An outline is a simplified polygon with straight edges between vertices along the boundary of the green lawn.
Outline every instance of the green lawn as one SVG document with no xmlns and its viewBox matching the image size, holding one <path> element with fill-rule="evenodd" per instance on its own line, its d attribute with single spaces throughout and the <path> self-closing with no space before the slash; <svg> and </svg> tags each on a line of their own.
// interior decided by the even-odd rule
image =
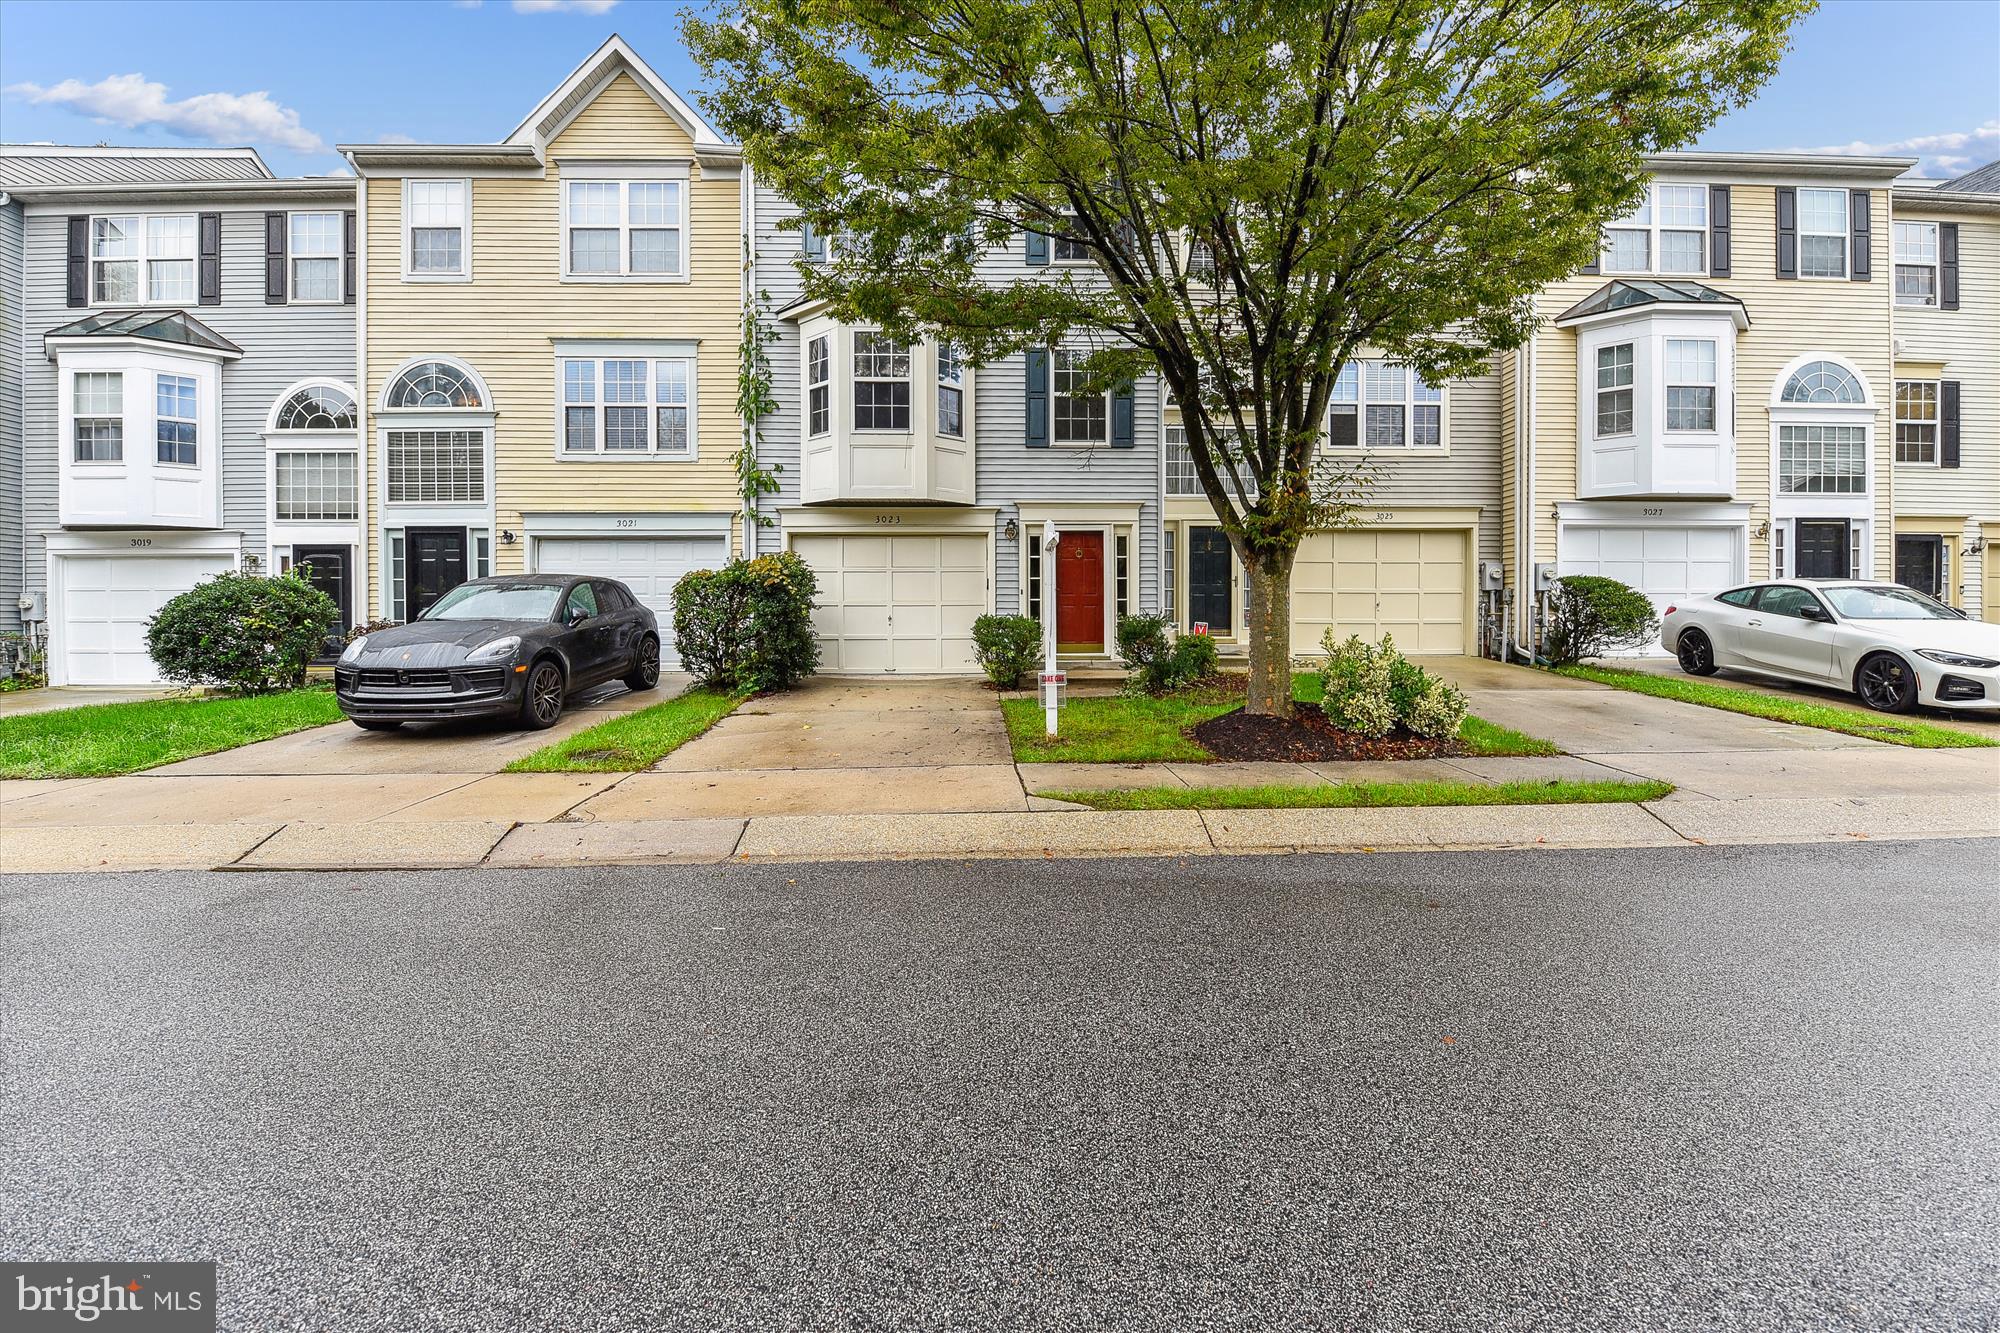
<svg viewBox="0 0 2000 1333">
<path fill-rule="evenodd" d="M 747 696 L 695 689 L 653 706 L 601 723 L 511 762 L 505 772 L 619 772 L 644 770 L 705 731 L 737 708 Z"/>
<path fill-rule="evenodd" d="M 1582 665 L 1555 669 L 1560 674 L 1647 694 L 1762 718 L 1818 728 L 1914 748 L 1974 748 L 1995 746 L 1994 740 L 1904 716 L 1836 706 L 1803 697 L 1795 698 L 1736 688 L 1697 678 L 1656 675 L 1624 669 Z"/>
<path fill-rule="evenodd" d="M 1002 703 L 1016 762 L 1208 762 L 1214 756 L 1182 734 L 1186 729 L 1239 707 L 1241 700 L 1197 697 L 1126 697 L 1072 698 L 1061 711 L 1058 736 L 1052 740 L 1044 734 L 1043 708 L 1035 699 L 1014 699 Z M 1470 716 L 1461 727 L 1460 740 L 1472 754 L 1484 756 L 1554 755 L 1561 752 L 1552 744 Z M 1318 703 L 1323 695 L 1317 673 L 1303 672 L 1294 674 L 1294 698 L 1301 702 Z"/>
<path fill-rule="evenodd" d="M 266 695 L 174 698 L 82 706 L 0 719 L 0 778 L 98 777 L 130 773 L 342 720 L 332 691 L 310 688 Z"/>
<path fill-rule="evenodd" d="M 1516 805 L 1635 802 L 1657 800 L 1673 790 L 1672 784 L 1655 781 L 1581 781 L 1553 780 L 1512 782 L 1493 785 L 1451 782 L 1289 785 L 1197 788 L 1160 787 L 1104 791 L 1043 791 L 1037 795 L 1106 810 L 1129 810 Z"/>
</svg>

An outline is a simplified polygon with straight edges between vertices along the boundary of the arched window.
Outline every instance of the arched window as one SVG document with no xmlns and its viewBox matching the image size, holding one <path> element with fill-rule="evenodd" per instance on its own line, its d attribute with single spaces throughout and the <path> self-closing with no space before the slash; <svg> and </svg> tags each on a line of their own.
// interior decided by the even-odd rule
<svg viewBox="0 0 2000 1333">
<path fill-rule="evenodd" d="M 484 406 L 478 385 L 469 373 L 441 360 L 416 363 L 399 375 L 386 394 L 385 405 L 390 408 L 480 408 Z"/>
<path fill-rule="evenodd" d="M 1819 360 L 1803 365 L 1787 379 L 1780 396 L 1782 403 L 1824 405 L 1864 405 L 1866 396 L 1859 381 L 1851 371 L 1833 361 Z"/>
<path fill-rule="evenodd" d="M 304 387 L 290 394 L 279 407 L 274 417 L 274 428 L 279 431 L 351 431 L 357 427 L 356 402 L 346 391 L 335 386 L 322 384 Z"/>
</svg>

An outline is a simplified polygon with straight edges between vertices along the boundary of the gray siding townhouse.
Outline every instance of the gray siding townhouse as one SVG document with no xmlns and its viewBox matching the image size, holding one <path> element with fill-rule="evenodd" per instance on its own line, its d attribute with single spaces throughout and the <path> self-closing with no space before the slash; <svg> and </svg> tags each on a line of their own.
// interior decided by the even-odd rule
<svg viewBox="0 0 2000 1333">
<path fill-rule="evenodd" d="M 30 604 L 24 618 L 46 633 L 50 680 L 59 685 L 130 685 L 156 679 L 145 645 L 145 624 L 166 600 L 213 573 L 234 568 L 282 569 L 302 562 L 351 618 L 362 537 L 353 373 L 355 355 L 354 182 L 347 178 L 275 180 L 251 150 L 29 154 L 10 148 L 4 158 L 7 193 L 22 222 L 20 355 L 21 499 L 19 566 L 10 595 Z"/>
<path fill-rule="evenodd" d="M 777 522 L 758 536 L 759 550 L 791 549 L 819 574 L 823 669 L 842 673 L 972 671 L 972 620 L 990 611 L 1040 615 L 1043 580 L 1052 578 L 1059 644 L 1066 657 L 1107 658 L 1114 649 L 1116 616 L 1161 605 L 1159 415 L 1151 382 L 1114 394 L 1069 393 L 1079 347 L 1040 348 L 975 369 L 934 343 L 895 344 L 871 329 L 840 324 L 818 304 L 801 300 L 797 264 L 823 257 L 822 241 L 779 225 L 794 210 L 771 190 L 754 187 L 754 285 L 769 301 L 778 338 L 771 351 L 778 410 L 762 422 L 764 461 L 782 465 L 780 493 L 764 506 Z M 1019 236 L 982 256 L 981 272 L 995 284 L 1029 281 L 1071 263 L 1039 236 Z M 1040 535 L 1046 522 L 1061 532 L 1056 559 L 1045 563 Z"/>
</svg>

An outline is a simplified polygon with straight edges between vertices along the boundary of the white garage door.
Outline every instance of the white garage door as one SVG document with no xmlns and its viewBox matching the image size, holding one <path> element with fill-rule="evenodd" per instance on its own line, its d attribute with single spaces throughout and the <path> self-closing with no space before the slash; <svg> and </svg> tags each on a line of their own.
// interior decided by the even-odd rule
<svg viewBox="0 0 2000 1333">
<path fill-rule="evenodd" d="M 147 623 L 167 601 L 209 576 L 235 567 L 227 554 L 201 554 L 126 556 L 66 555 L 56 562 L 61 596 L 61 651 L 65 683 L 77 685 L 149 685 L 162 681 L 146 648 Z"/>
<path fill-rule="evenodd" d="M 1657 526 L 1653 527 L 1570 526 L 1563 528 L 1557 569 L 1560 575 L 1595 575 L 1615 579 L 1644 593 L 1652 601 L 1656 614 L 1680 599 L 1719 592 L 1743 580 L 1741 529 L 1724 527 Z M 1663 653 L 1657 642 L 1649 641 L 1626 651 L 1635 655 Z"/>
<path fill-rule="evenodd" d="M 819 582 L 814 623 L 822 654 L 822 671 L 855 673 L 963 673 L 977 670 L 971 634 L 973 621 L 988 609 L 988 539 L 985 535 L 893 536 L 804 533 L 792 536 L 791 547 L 814 571 Z"/>
<path fill-rule="evenodd" d="M 1340 640 L 1354 634 L 1372 642 L 1391 634 L 1397 647 L 1406 654 L 1463 654 L 1469 652 L 1466 611 L 1469 572 L 1466 534 L 1456 530 L 1346 530 L 1311 534 L 1301 545 L 1292 580 L 1293 653 L 1320 654 L 1323 636 L 1330 628 Z"/>
<path fill-rule="evenodd" d="M 671 670 L 679 665 L 673 642 L 673 587 L 680 577 L 695 569 L 717 569 L 728 562 L 728 539 L 717 536 L 658 538 L 618 537 L 592 538 L 543 538 L 536 541 L 536 572 L 609 577 L 625 584 L 642 603 L 655 612 L 661 629 L 663 666 Z"/>
</svg>

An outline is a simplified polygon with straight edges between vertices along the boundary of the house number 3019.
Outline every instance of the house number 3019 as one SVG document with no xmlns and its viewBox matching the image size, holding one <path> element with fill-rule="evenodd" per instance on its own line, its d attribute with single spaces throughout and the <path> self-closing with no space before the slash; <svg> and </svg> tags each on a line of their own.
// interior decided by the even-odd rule
<svg viewBox="0 0 2000 1333">
<path fill-rule="evenodd" d="M 137 548 L 149 547 L 153 545 L 153 539 L 141 537 L 129 539 L 129 546 Z"/>
</svg>

